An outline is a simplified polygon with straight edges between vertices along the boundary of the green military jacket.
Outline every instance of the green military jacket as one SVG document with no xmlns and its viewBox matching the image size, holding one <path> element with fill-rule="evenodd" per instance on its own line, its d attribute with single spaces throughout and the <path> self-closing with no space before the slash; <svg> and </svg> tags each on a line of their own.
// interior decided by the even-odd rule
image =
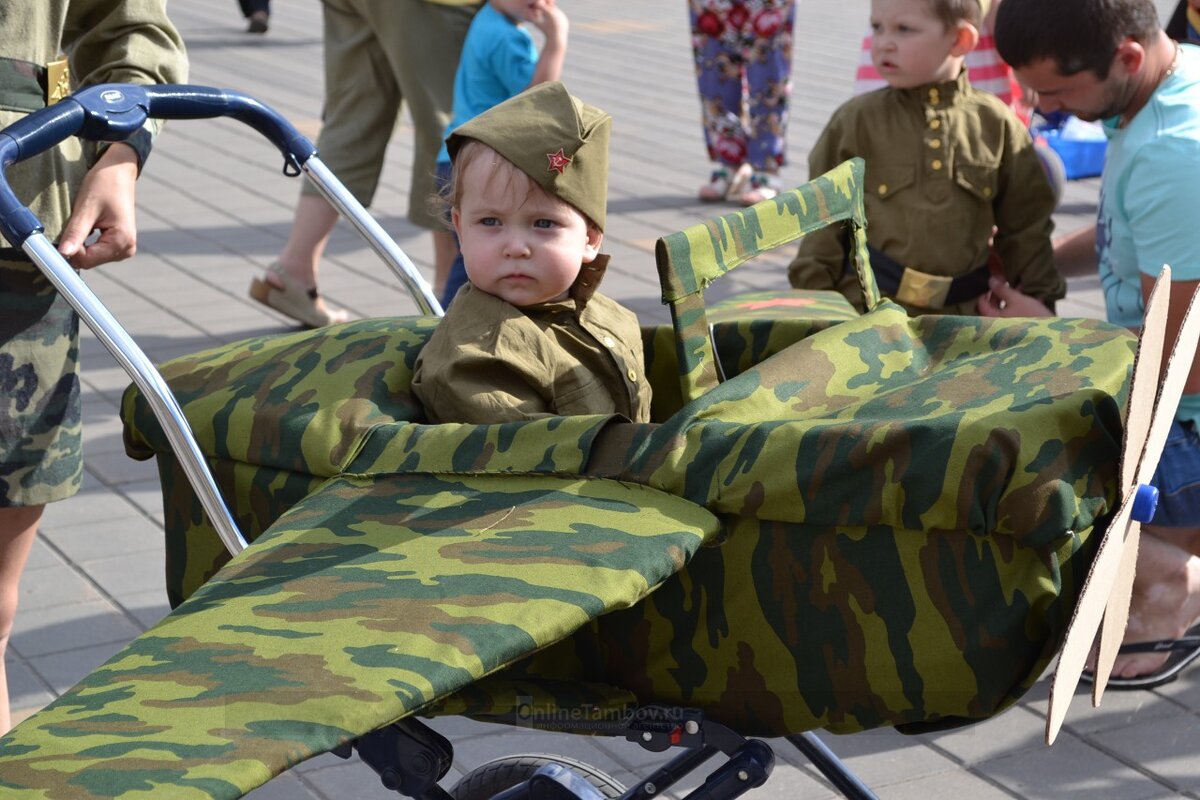
<svg viewBox="0 0 1200 800">
<path fill-rule="evenodd" d="M 866 164 L 865 193 L 868 243 L 902 265 L 933 275 L 956 277 L 988 262 L 988 244 L 995 226 L 995 245 L 1010 283 L 1021 286 L 1024 292 L 1051 304 L 1065 295 L 1065 282 L 1054 265 L 1051 238 L 1055 199 L 1025 127 L 1009 108 L 991 94 L 970 87 L 965 70 L 957 80 L 909 89 L 885 88 L 853 98 L 836 111 L 810 153 L 810 174 L 816 177 L 851 157 L 864 157 Z M 845 252 L 839 229 L 827 228 L 804 238 L 789 270 L 790 283 L 797 288 L 838 289 L 861 309 L 862 302 L 854 272 L 844 270 Z M 943 308 L 946 313 L 975 314 L 975 300 Z"/>
<path fill-rule="evenodd" d="M 166 0 L 1 0 L 0 5 L 0 57 L 44 65 L 67 53 L 70 61 L 71 89 L 107 82 L 152 83 L 185 82 L 188 67 L 182 39 L 166 15 Z M 52 151 L 12 166 L 8 171 L 9 183 L 44 225 L 49 238 L 55 241 L 70 212 L 72 196 L 95 157 L 95 148 L 71 137 Z M 0 126 L 7 126 L 28 112 L 10 103 L 0 103 Z M 10 245 L 0 236 L 0 248 Z"/>
<path fill-rule="evenodd" d="M 423 405 L 430 422 L 498 423 L 558 415 L 621 414 L 636 422 L 649 422 L 651 390 L 644 371 L 642 339 L 635 314 L 600 293 L 521 309 L 467 284 L 458 292 L 440 324 L 417 358 L 411 390 Z"/>
</svg>

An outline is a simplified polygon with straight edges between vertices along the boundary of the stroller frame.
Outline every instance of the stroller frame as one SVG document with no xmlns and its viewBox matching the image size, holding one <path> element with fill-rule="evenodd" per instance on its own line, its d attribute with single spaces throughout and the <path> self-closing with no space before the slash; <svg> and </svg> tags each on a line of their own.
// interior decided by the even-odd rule
<svg viewBox="0 0 1200 800">
<path fill-rule="evenodd" d="M 72 135 L 95 141 L 123 141 L 141 128 L 148 118 L 177 119 L 234 118 L 254 128 L 275 144 L 284 156 L 284 174 L 294 178 L 304 173 L 343 217 L 347 218 L 403 283 L 423 313 L 441 316 L 442 308 L 411 260 L 321 161 L 313 144 L 273 109 L 241 93 L 194 85 L 142 86 L 107 84 L 84 89 L 50 108 L 29 115 L 0 133 L 0 173 L 13 164 L 48 150 Z M 180 407 L 155 366 L 43 233 L 41 222 L 14 195 L 4 175 L 0 174 L 0 232 L 29 256 L 123 368 L 149 402 L 204 509 L 226 549 L 234 556 L 248 546 L 221 494 Z M 625 723 L 577 730 L 589 734 L 621 735 L 654 753 L 681 746 L 685 751 L 620 796 L 622 800 L 656 797 L 720 752 L 728 759 L 684 800 L 730 800 L 764 784 L 773 769 L 775 755 L 767 743 L 747 738 L 693 710 L 654 706 L 642 709 Z M 367 735 L 333 752 L 348 759 L 352 748 L 375 770 L 386 788 L 419 800 L 445 800 L 454 796 L 436 784 L 450 768 L 453 752 L 450 742 L 411 716 Z M 604 796 L 567 766 L 545 765 L 527 780 L 495 796 L 496 800 L 531 798 L 595 800 Z M 869 800 L 875 796 L 811 731 L 785 737 L 840 791 L 851 800 Z"/>
</svg>

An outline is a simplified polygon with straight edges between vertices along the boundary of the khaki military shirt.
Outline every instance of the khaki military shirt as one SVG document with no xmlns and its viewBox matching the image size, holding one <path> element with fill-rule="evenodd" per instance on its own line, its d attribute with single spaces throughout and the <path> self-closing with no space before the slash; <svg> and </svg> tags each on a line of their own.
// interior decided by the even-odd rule
<svg viewBox="0 0 1200 800">
<path fill-rule="evenodd" d="M 1065 282 L 1054 265 L 1051 239 L 1054 196 L 1025 128 L 1008 107 L 992 95 L 969 86 L 965 70 L 956 81 L 905 89 L 884 88 L 852 99 L 836 111 L 809 155 L 810 175 L 816 177 L 851 157 L 860 156 L 866 160 L 865 199 L 868 243 L 901 264 L 935 276 L 958 276 L 987 263 L 989 242 L 995 225 L 995 244 L 1008 280 L 1028 294 L 1050 303 L 1065 296 Z M 844 274 L 845 252 L 840 228 L 826 228 L 804 238 L 788 272 L 791 284 L 797 288 L 838 289 L 861 308 L 861 295 L 853 272 Z M 951 313 L 975 314 L 975 300 L 942 309 Z"/>
<path fill-rule="evenodd" d="M 598 292 L 583 300 L 570 299 L 521 309 L 466 284 L 457 294 L 440 324 L 418 357 L 411 389 L 424 406 L 430 422 L 500 423 L 558 415 L 621 414 L 636 422 L 649 422 L 651 391 L 644 372 L 642 339 L 635 314 Z"/>
<path fill-rule="evenodd" d="M 186 82 L 187 64 L 182 40 L 166 15 L 166 0 L 0 0 L 0 56 L 44 65 L 59 58 L 64 51 L 69 57 L 72 89 L 108 82 L 151 83 Z M 95 148 L 71 137 L 53 150 L 8 168 L 9 184 L 44 225 L 49 239 L 56 240 L 71 210 L 71 198 L 95 158 Z M 0 106 L 0 126 L 7 126 L 26 113 Z M 0 236 L 0 247 L 10 245 Z"/>
</svg>

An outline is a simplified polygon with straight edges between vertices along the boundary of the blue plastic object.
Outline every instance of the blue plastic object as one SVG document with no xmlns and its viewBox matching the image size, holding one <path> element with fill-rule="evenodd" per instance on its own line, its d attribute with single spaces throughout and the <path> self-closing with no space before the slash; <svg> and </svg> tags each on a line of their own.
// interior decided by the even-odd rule
<svg viewBox="0 0 1200 800">
<path fill-rule="evenodd" d="M 1071 180 L 1099 176 L 1103 169 L 1107 140 L 1092 138 L 1074 138 L 1066 117 L 1046 119 L 1044 123 L 1031 126 L 1030 133 L 1035 140 L 1043 142 L 1058 154 L 1063 164 L 1067 179 Z"/>
<path fill-rule="evenodd" d="M 1131 514 L 1132 518 L 1142 523 L 1148 523 L 1153 519 L 1159 500 L 1159 491 L 1153 485 L 1141 484 L 1136 488 Z"/>
</svg>

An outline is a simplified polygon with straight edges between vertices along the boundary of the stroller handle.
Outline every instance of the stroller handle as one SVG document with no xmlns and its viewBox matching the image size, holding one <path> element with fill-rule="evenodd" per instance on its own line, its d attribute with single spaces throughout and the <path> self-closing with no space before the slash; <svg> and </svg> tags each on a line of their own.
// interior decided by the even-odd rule
<svg viewBox="0 0 1200 800">
<path fill-rule="evenodd" d="M 40 221 L 16 198 L 7 181 L 6 171 L 10 165 L 43 153 L 74 134 L 93 141 L 123 141 L 141 129 L 148 118 L 169 119 L 198 119 L 229 117 L 239 120 L 258 131 L 281 151 L 286 161 L 285 170 L 295 175 L 316 152 L 314 145 L 277 112 L 253 98 L 238 92 L 197 85 L 155 85 L 101 84 L 70 95 L 54 105 L 30 114 L 7 127 L 0 136 L 0 230 L 12 245 L 20 247 L 32 233 L 43 231 Z"/>
</svg>

